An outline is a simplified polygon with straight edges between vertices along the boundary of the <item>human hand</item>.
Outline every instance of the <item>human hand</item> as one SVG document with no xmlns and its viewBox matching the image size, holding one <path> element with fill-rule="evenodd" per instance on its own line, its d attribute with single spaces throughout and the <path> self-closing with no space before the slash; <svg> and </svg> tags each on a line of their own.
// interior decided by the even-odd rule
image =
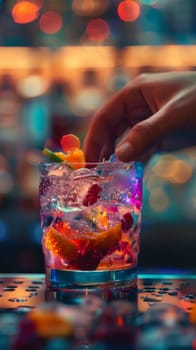
<svg viewBox="0 0 196 350">
<path fill-rule="evenodd" d="M 152 146 L 157 146 L 163 136 L 165 136 L 174 131 L 188 129 L 192 130 L 196 128 L 196 72 L 181 72 L 149 74 L 143 74 L 132 80 L 129 84 L 116 94 L 96 113 L 91 122 L 84 143 L 84 149 L 87 162 L 96 162 L 108 157 L 115 151 L 117 158 L 124 162 L 140 159 L 146 154 Z"/>
</svg>

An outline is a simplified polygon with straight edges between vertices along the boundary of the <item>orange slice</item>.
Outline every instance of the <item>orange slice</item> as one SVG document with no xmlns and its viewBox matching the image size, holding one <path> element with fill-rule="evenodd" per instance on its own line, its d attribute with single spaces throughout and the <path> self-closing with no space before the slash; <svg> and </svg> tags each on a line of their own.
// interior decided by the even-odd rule
<svg viewBox="0 0 196 350">
<path fill-rule="evenodd" d="M 100 225 L 104 226 L 104 228 L 107 228 L 108 226 L 108 221 L 107 212 L 105 209 L 104 211 L 102 207 L 97 207 L 97 223 L 98 227 Z"/>
<path fill-rule="evenodd" d="M 71 228 L 69 224 L 67 223 L 69 222 L 62 221 L 58 221 L 53 224 L 53 228 L 55 228 L 57 232 L 62 234 L 63 232 L 63 234 L 72 233 L 72 234 L 76 232 L 72 229 Z"/>
<path fill-rule="evenodd" d="M 80 149 L 80 141 L 78 137 L 73 134 L 66 134 L 68 135 L 64 135 L 61 139 L 61 146 L 64 152 L 66 152 L 71 151 L 76 149 Z"/>
<path fill-rule="evenodd" d="M 97 234 L 95 241 L 95 249 L 98 251 L 109 250 L 116 246 L 120 240 L 122 235 L 122 226 L 121 222 L 115 225 L 107 230 Z"/>
<path fill-rule="evenodd" d="M 60 258 L 70 261 L 77 259 L 78 254 L 76 245 L 64 236 L 63 236 L 53 227 L 49 227 L 45 234 L 45 247 L 50 251 L 56 256 Z"/>
<path fill-rule="evenodd" d="M 83 245 L 86 241 L 86 249 L 89 250 L 95 250 L 98 252 L 102 253 L 109 250 L 114 248 L 117 245 L 121 238 L 122 234 L 122 226 L 121 222 L 120 222 L 105 231 L 99 232 L 101 233 L 94 232 L 90 232 L 86 233 L 78 240 L 77 240 L 80 244 L 83 243 Z"/>
<path fill-rule="evenodd" d="M 46 310 L 34 309 L 28 313 L 28 317 L 35 325 L 36 330 L 39 336 L 46 338 L 67 337 L 69 337 L 73 335 L 74 331 L 73 325 L 70 321 L 66 320 L 60 316 L 55 312 L 50 310 Z"/>
<path fill-rule="evenodd" d="M 45 237 L 45 247 L 53 253 L 57 257 L 65 259 L 71 263 L 75 263 L 79 268 L 84 269 L 84 265 L 89 267 L 89 264 L 85 265 L 87 260 L 91 257 L 91 259 L 96 259 L 96 265 L 92 260 L 92 269 L 95 269 L 99 262 L 101 258 L 108 253 L 108 251 L 115 249 L 121 238 L 122 234 L 122 226 L 121 222 L 108 229 L 104 231 L 100 232 L 88 232 L 81 234 L 81 237 L 74 240 L 74 242 L 64 236 L 67 232 L 64 232 L 64 235 L 60 234 L 54 227 L 50 227 L 46 232 Z"/>
</svg>

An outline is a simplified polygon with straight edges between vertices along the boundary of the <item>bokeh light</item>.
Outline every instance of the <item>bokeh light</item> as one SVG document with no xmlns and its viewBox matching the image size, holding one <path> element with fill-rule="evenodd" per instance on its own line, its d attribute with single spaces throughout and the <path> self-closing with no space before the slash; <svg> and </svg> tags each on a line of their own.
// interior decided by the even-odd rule
<svg viewBox="0 0 196 350">
<path fill-rule="evenodd" d="M 30 1 L 20 1 L 15 4 L 12 9 L 12 15 L 14 22 L 18 23 L 19 24 L 24 24 L 29 23 L 37 19 L 39 15 L 40 5 L 32 2 Z"/>
<path fill-rule="evenodd" d="M 93 19 L 89 21 L 86 28 L 86 32 L 89 40 L 98 42 L 102 42 L 106 40 L 109 37 L 110 33 L 110 27 L 107 21 L 103 19 Z"/>
<path fill-rule="evenodd" d="M 161 186 L 164 182 L 161 176 L 154 175 L 152 171 L 151 174 L 148 175 L 146 179 L 146 186 L 149 191 L 152 191 L 150 190 Z"/>
<path fill-rule="evenodd" d="M 47 34 L 53 34 L 57 33 L 62 27 L 63 23 L 62 15 L 55 11 L 48 11 L 44 13 L 41 15 L 39 23 L 41 31 L 42 31 Z"/>
<path fill-rule="evenodd" d="M 169 205 L 169 200 L 168 196 L 165 191 L 161 188 L 157 188 L 152 190 L 150 195 L 149 202 L 150 207 L 155 211 L 160 212 L 164 211 Z"/>
<path fill-rule="evenodd" d="M 178 184 L 183 184 L 187 182 L 191 179 L 193 173 L 192 168 L 192 166 L 187 162 L 183 160 L 177 159 L 179 160 L 174 161 L 171 168 L 170 173 L 170 177 L 169 179 L 171 183 Z"/>
<path fill-rule="evenodd" d="M 73 0 L 72 7 L 72 9 L 75 15 L 82 16 L 99 16 L 103 14 L 107 9 L 111 3 L 110 0 Z"/>
<path fill-rule="evenodd" d="M 187 182 L 191 179 L 193 172 L 192 166 L 186 161 L 179 159 L 175 159 L 175 158 L 171 156 L 167 156 L 161 158 L 154 167 L 153 169 L 156 175 L 157 175 L 163 178 L 164 180 L 174 184 L 183 184 Z"/>
<path fill-rule="evenodd" d="M 139 17 L 140 13 L 140 8 L 139 4 L 132 0 L 125 0 L 120 2 L 117 9 L 118 15 L 121 20 L 126 22 L 130 22 L 134 21 Z"/>
<path fill-rule="evenodd" d="M 38 75 L 34 74 L 32 74 L 23 79 L 18 80 L 17 89 L 23 97 L 28 98 L 34 98 L 43 95 L 48 90 L 49 84 L 46 79 L 42 79 L 42 77 Z"/>
</svg>

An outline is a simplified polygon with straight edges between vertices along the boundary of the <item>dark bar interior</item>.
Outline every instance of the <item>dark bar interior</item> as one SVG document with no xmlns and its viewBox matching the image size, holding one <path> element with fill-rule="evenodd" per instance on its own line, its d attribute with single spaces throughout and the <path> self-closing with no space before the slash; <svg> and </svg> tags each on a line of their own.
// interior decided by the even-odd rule
<svg viewBox="0 0 196 350">
<path fill-rule="evenodd" d="M 140 249 L 136 283 L 129 289 L 95 289 L 92 294 L 86 289 L 81 297 L 79 290 L 70 296 L 68 291 L 47 290 L 45 282 L 45 270 L 40 219 L 39 184 L 39 164 L 43 158 L 42 150 L 45 146 L 58 148 L 63 134 L 76 134 L 83 143 L 90 123 L 96 111 L 104 105 L 110 98 L 142 73 L 196 71 L 196 0 L 24 0 L 0 0 L 0 267 L 0 350 L 61 350 L 66 349 L 91 350 L 119 349 L 128 350 L 196 350 L 196 136 L 195 129 L 178 131 L 160 140 L 159 149 L 144 165 L 142 218 L 140 238 Z M 33 327 L 33 316 L 45 335 L 39 337 Z M 60 326 L 67 328 L 61 337 Z M 60 314 L 67 326 L 61 324 Z M 38 310 L 38 314 L 30 313 L 34 310 Z M 50 330 L 55 323 L 54 332 Z"/>
</svg>

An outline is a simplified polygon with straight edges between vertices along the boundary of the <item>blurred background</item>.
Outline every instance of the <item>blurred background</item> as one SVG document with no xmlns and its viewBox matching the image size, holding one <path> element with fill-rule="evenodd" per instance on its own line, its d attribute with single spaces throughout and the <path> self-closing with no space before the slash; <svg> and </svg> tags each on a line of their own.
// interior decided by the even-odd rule
<svg viewBox="0 0 196 350">
<path fill-rule="evenodd" d="M 44 272 L 39 215 L 38 183 L 39 179 L 38 164 L 46 141 L 57 146 L 62 135 L 66 133 L 75 133 L 83 140 L 90 120 L 95 112 L 108 98 L 141 72 L 152 72 L 190 70 L 196 70 L 196 0 L 27 0 L 0 0 L 0 260 L 1 272 Z M 146 166 L 144 176 L 144 196 L 140 262 L 141 267 L 160 267 L 164 269 L 191 269 L 196 267 L 196 157 L 195 134 L 187 134 L 183 132 L 165 140 L 166 152 L 155 154 Z"/>
</svg>

